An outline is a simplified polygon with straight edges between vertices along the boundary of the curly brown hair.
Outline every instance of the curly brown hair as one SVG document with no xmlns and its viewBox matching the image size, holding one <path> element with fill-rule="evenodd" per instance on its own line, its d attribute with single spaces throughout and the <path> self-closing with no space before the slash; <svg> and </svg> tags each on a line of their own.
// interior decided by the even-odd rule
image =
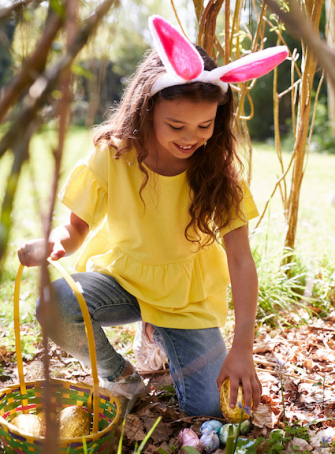
<svg viewBox="0 0 335 454">
<path fill-rule="evenodd" d="M 116 158 L 120 157 L 133 146 L 136 150 L 139 167 L 143 173 L 144 177 L 140 190 L 141 194 L 149 179 L 148 171 L 143 164 L 152 148 L 153 139 L 152 112 L 154 105 L 162 99 L 169 100 L 184 98 L 193 102 L 218 102 L 218 105 L 213 134 L 206 144 L 200 147 L 189 159 L 189 165 L 187 171 L 187 176 L 192 196 L 189 209 L 190 221 L 185 230 L 185 235 L 188 240 L 200 244 L 200 235 L 194 236 L 194 232 L 203 232 L 207 239 L 201 246 L 208 245 L 217 239 L 221 229 L 228 225 L 232 218 L 240 215 L 239 207 L 243 196 L 241 185 L 241 176 L 243 165 L 236 151 L 236 138 L 233 131 L 234 98 L 230 87 L 225 95 L 217 85 L 200 82 L 189 83 L 166 88 L 151 97 L 150 90 L 154 82 L 166 72 L 156 50 L 150 50 L 139 65 L 125 91 L 118 108 L 112 112 L 107 121 L 96 127 L 93 139 L 94 145 L 104 142 L 117 149 Z M 196 45 L 197 49 L 203 58 L 205 69 L 210 70 L 216 68 L 216 64 L 201 47 Z M 115 139 L 122 139 L 123 146 L 118 148 L 115 144 Z"/>
</svg>

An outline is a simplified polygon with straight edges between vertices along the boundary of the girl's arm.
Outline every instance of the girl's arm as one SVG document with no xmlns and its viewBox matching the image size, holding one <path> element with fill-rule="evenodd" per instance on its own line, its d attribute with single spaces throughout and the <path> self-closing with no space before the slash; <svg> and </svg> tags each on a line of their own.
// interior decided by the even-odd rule
<svg viewBox="0 0 335 454">
<path fill-rule="evenodd" d="M 69 223 L 56 227 L 50 234 L 48 242 L 48 255 L 54 260 L 58 260 L 66 255 L 70 255 L 76 251 L 82 244 L 87 236 L 89 231 L 89 227 L 87 223 L 73 213 L 71 212 Z M 18 250 L 18 256 L 21 264 L 29 267 L 41 265 L 42 262 L 45 256 L 45 239 L 36 239 L 24 243 Z"/>
<path fill-rule="evenodd" d="M 231 281 L 232 295 L 235 313 L 235 328 L 233 344 L 230 351 L 225 360 L 218 378 L 217 382 L 219 390 L 224 379 L 229 376 L 231 389 L 230 404 L 233 408 L 236 403 L 237 393 L 239 384 L 242 384 L 244 396 L 245 405 L 251 407 L 251 398 L 253 398 L 253 408 L 257 409 L 260 401 L 261 393 L 261 385 L 256 373 L 253 358 L 253 347 L 256 312 L 257 308 L 258 286 L 257 272 L 251 252 L 249 243 L 247 226 L 243 226 L 228 233 L 224 236 L 224 242 L 228 260 L 228 264 Z"/>
</svg>

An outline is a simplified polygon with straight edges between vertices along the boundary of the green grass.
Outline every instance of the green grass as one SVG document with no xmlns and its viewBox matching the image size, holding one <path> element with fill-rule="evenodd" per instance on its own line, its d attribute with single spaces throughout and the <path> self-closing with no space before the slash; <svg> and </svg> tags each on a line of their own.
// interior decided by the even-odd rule
<svg viewBox="0 0 335 454">
<path fill-rule="evenodd" d="M 302 184 L 299 211 L 299 221 L 296 240 L 296 250 L 308 263 L 325 255 L 335 258 L 335 206 L 331 204 L 331 200 L 335 193 L 335 182 L 334 178 L 335 164 L 335 156 L 330 154 L 310 153 L 305 174 Z M 251 189 L 260 212 L 262 212 L 266 202 L 274 187 L 277 177 L 281 173 L 279 163 L 273 148 L 256 144 L 254 149 L 253 162 L 253 171 Z M 279 191 L 277 191 L 270 204 L 270 211 L 263 221 L 253 239 L 253 243 L 258 242 L 258 237 L 264 238 L 268 237 L 267 250 L 276 249 L 283 245 L 285 234 L 284 212 Z M 290 153 L 284 153 L 285 164 L 290 160 Z M 251 230 L 257 224 L 257 219 L 250 222 Z M 291 183 L 289 179 L 288 188 Z"/>
<path fill-rule="evenodd" d="M 42 218 L 47 211 L 51 192 L 51 186 L 54 164 L 52 150 L 56 143 L 56 134 L 51 130 L 47 130 L 33 137 L 30 149 L 30 161 L 24 164 L 18 185 L 12 217 L 12 225 L 8 250 L 3 269 L 2 278 L 0 284 L 0 325 L 8 328 L 12 325 L 13 315 L 13 305 L 14 283 L 19 264 L 16 251 L 19 246 L 25 241 L 43 236 Z M 36 300 L 39 292 L 39 268 L 25 268 L 22 279 L 20 301 L 20 321 L 30 326 L 39 332 L 39 326 L 34 318 Z M 68 136 L 65 146 L 61 178 L 59 184 L 59 190 L 64 182 L 69 171 L 73 167 L 77 160 L 85 156 L 91 145 L 88 132 L 82 129 L 74 129 Z M 7 177 L 9 173 L 13 159 L 9 152 L 0 159 L 0 203 L 2 203 Z M 55 207 L 54 220 L 54 226 L 67 220 L 68 210 L 58 202 Z M 62 264 L 70 270 L 75 259 L 71 257 Z M 10 337 L 6 339 L 7 348 L 13 348 L 13 341 Z M 28 357 L 30 353 L 29 343 L 26 348 L 23 344 L 23 353 Z M 53 269 L 52 273 L 53 277 L 59 277 Z"/>
<path fill-rule="evenodd" d="M 285 233 L 284 214 L 279 192 L 271 200 L 269 211 L 258 229 L 254 230 L 257 219 L 250 222 L 251 243 L 258 269 L 260 281 L 260 320 L 271 319 L 277 311 L 289 309 L 300 297 L 307 273 L 314 279 L 314 296 L 326 311 L 335 303 L 334 277 L 335 265 L 335 206 L 330 203 L 335 190 L 334 176 L 335 164 L 335 155 L 319 154 L 311 154 L 302 186 L 299 220 L 296 243 L 296 252 L 294 264 L 288 276 L 281 267 L 281 256 Z M 9 246 L 0 287 L 0 318 L 2 326 L 9 326 L 12 319 L 12 304 L 15 275 L 19 264 L 16 253 L 17 248 L 25 241 L 41 236 L 43 231 L 41 215 L 45 214 L 48 206 L 53 170 L 52 148 L 56 146 L 56 135 L 52 130 L 48 129 L 34 137 L 30 149 L 30 161 L 24 165 L 20 179 L 12 217 L 13 221 Z M 265 144 L 255 144 L 253 159 L 253 171 L 251 189 L 260 212 L 262 211 L 280 173 L 280 167 L 273 147 Z M 88 131 L 76 128 L 71 130 L 66 141 L 59 190 L 76 161 L 85 156 L 92 145 Z M 34 324 L 34 307 L 39 288 L 39 268 L 24 270 L 22 289 L 23 300 L 21 314 L 30 314 L 25 323 Z M 13 157 L 9 154 L 0 159 L 0 202 L 2 201 L 6 180 Z M 55 208 L 53 226 L 66 221 L 69 211 L 58 201 Z M 70 272 L 76 260 L 77 254 L 62 262 Z M 289 153 L 284 153 L 284 159 L 287 163 L 290 158 Z M 58 277 L 55 271 L 52 276 Z"/>
<path fill-rule="evenodd" d="M 330 203 L 335 193 L 334 171 L 335 167 L 335 155 L 311 153 L 309 158 L 301 189 L 298 226 L 293 261 L 288 271 L 282 263 L 283 254 L 290 253 L 283 251 L 286 229 L 285 219 L 281 197 L 278 190 L 271 200 L 268 211 L 259 227 L 255 230 L 258 219 L 250 221 L 251 245 L 259 276 L 259 300 L 258 319 L 271 325 L 273 320 L 282 321 L 281 317 L 285 312 L 307 308 L 300 321 L 307 321 L 314 312 L 308 312 L 306 301 L 299 306 L 307 279 L 312 283 L 313 290 L 310 305 L 321 308 L 319 314 L 324 315 L 335 306 L 335 230 L 335 206 Z M 254 148 L 251 189 L 260 213 L 262 213 L 266 203 L 275 186 L 277 176 L 281 174 L 279 163 L 273 148 L 263 144 L 256 144 Z M 284 155 L 284 162 L 289 163 L 290 155 L 287 151 Z M 292 182 L 288 178 L 287 185 L 288 191 Z"/>
</svg>

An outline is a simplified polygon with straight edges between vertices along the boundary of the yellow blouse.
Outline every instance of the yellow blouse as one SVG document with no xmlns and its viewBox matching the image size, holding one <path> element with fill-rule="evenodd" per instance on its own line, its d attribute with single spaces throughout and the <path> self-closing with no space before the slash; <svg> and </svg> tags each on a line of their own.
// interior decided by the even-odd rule
<svg viewBox="0 0 335 454">
<path fill-rule="evenodd" d="M 75 266 L 77 271 L 97 271 L 113 276 L 121 286 L 138 299 L 143 320 L 161 327 L 197 329 L 221 326 L 225 324 L 227 313 L 226 288 L 230 281 L 225 251 L 217 242 L 200 249 L 185 238 L 185 228 L 189 221 L 188 209 L 190 202 L 189 188 L 185 172 L 174 176 L 161 176 L 148 169 L 149 182 L 142 192 L 145 207 L 139 195 L 139 190 L 143 181 L 143 174 L 139 169 L 134 148 L 119 159 L 115 159 L 115 148 L 100 145 L 85 159 L 78 162 L 66 182 L 59 195 L 61 201 L 73 212 L 87 223 L 92 231 Z M 244 182 L 243 189 L 244 195 L 242 211 L 246 219 L 235 218 L 222 234 L 241 226 L 259 214 L 249 189 Z"/>
</svg>

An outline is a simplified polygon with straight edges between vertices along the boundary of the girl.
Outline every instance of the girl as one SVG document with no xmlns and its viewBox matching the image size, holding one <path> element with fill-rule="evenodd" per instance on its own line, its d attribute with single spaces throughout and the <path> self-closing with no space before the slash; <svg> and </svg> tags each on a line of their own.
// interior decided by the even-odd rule
<svg viewBox="0 0 335 454">
<path fill-rule="evenodd" d="M 261 386 L 256 374 L 252 354 L 257 298 L 257 275 L 248 240 L 247 221 L 259 215 L 249 190 L 241 178 L 241 166 L 232 129 L 234 106 L 232 92 L 227 82 L 237 82 L 258 76 L 270 70 L 287 56 L 286 48 L 244 58 L 244 62 L 219 68 L 201 47 L 190 45 L 169 23 L 155 15 L 150 22 L 158 51 L 151 51 L 139 66 L 117 110 L 106 123 L 96 128 L 94 138 L 95 149 L 88 157 L 77 164 L 60 193 L 60 200 L 71 210 L 69 222 L 53 230 L 49 239 L 49 253 L 53 261 L 76 251 L 91 232 L 75 267 L 80 272 L 73 276 L 82 291 L 91 315 L 95 337 L 99 375 L 104 387 L 132 403 L 143 388 L 142 380 L 131 364 L 118 355 L 106 337 L 102 328 L 143 320 L 146 324 L 148 337 L 166 353 L 172 378 L 181 407 L 190 415 L 204 415 L 220 417 L 219 390 L 224 379 L 229 376 L 231 384 L 231 406 L 235 405 L 239 383 L 243 386 L 245 404 L 256 409 L 260 400 Z M 89 356 L 83 319 L 74 295 L 64 280 L 54 282 L 47 326 L 50 337 L 67 352 L 89 365 Z M 228 353 L 219 329 L 225 324 L 227 313 L 226 291 L 230 276 L 236 321 L 232 347 Z M 18 251 L 20 262 L 27 266 L 39 265 L 43 240 L 34 240 L 24 244 Z M 225 251 L 217 241 L 223 239 Z"/>
</svg>

